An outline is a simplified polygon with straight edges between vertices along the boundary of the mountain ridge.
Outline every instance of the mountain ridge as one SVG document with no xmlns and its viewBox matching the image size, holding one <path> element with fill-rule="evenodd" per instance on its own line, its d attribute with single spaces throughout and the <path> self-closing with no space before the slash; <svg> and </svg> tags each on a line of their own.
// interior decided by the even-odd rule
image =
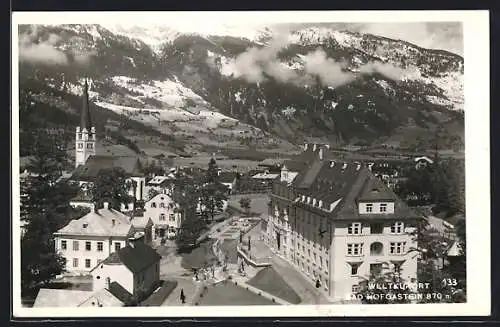
<svg viewBox="0 0 500 327">
<path fill-rule="evenodd" d="M 446 147 L 463 147 L 463 132 L 447 132 L 447 125 L 463 124 L 463 57 L 446 51 L 421 48 L 408 42 L 357 33 L 357 40 L 342 39 L 343 44 L 330 37 L 308 44 L 296 36 L 295 43 L 289 42 L 271 51 L 272 43 L 222 35 L 214 36 L 200 36 L 192 33 L 179 35 L 155 50 L 144 41 L 117 34 L 100 25 L 59 25 L 20 28 L 20 37 L 31 36 L 30 42 L 21 43 L 24 50 L 47 45 L 66 55 L 67 59 L 54 65 L 21 55 L 20 70 L 21 78 L 32 76 L 48 86 L 64 92 L 76 93 L 83 74 L 94 81 L 92 97 L 105 106 L 117 105 L 139 109 L 218 112 L 222 115 L 218 122 L 235 120 L 243 124 L 243 136 L 249 136 L 237 146 L 246 146 L 268 138 L 283 139 L 284 143 L 299 144 L 310 139 L 318 139 L 335 144 L 383 144 L 400 147 L 416 146 L 429 148 L 436 139 L 430 136 L 439 130 L 450 139 L 444 141 Z M 175 133 L 181 129 L 198 129 L 166 117 L 161 124 L 175 126 L 167 131 L 155 126 L 162 133 Z M 214 145 L 215 135 L 209 143 L 203 133 L 198 132 L 183 136 L 184 141 L 194 138 L 200 143 Z M 347 82 L 331 87 L 325 81 L 333 82 L 337 76 L 343 76 Z M 334 77 L 325 75 L 320 68 L 327 64 Z M 146 114 L 128 116 L 138 122 L 144 121 Z M 419 134 L 413 139 L 407 138 L 409 131 Z M 313 59 L 319 62 L 318 67 L 310 66 Z M 216 134 L 219 126 L 215 125 L 212 132 Z"/>
</svg>

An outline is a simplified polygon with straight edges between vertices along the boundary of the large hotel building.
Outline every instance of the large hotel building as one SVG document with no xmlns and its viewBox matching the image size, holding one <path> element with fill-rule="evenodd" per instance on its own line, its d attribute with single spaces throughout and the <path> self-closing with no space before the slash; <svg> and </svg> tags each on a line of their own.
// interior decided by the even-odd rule
<svg viewBox="0 0 500 327">
<path fill-rule="evenodd" d="M 262 231 L 264 240 L 272 250 L 282 256 L 309 279 L 333 302 L 345 300 L 358 291 L 360 281 L 379 271 L 390 269 L 398 273 L 406 282 L 416 281 L 417 273 L 417 252 L 409 250 L 416 247 L 416 241 L 413 233 L 420 217 L 411 211 L 403 201 L 379 179 L 373 175 L 368 167 L 357 162 L 351 163 L 335 161 L 327 146 L 308 144 L 300 156 L 283 164 L 280 177 L 275 180 L 270 197 L 268 221 L 262 221 Z"/>
</svg>

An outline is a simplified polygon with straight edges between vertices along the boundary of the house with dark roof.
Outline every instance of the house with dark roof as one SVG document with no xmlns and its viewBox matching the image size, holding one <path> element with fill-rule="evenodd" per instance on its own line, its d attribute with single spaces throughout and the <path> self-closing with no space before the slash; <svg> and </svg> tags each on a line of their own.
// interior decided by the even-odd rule
<svg viewBox="0 0 500 327">
<path fill-rule="evenodd" d="M 407 282 L 416 281 L 417 275 L 417 255 L 411 250 L 416 247 L 416 241 L 413 235 L 421 217 L 414 212 L 382 181 L 374 175 L 366 165 L 359 162 L 339 161 L 327 146 L 307 145 L 303 154 L 284 162 L 280 176 L 274 181 L 270 198 L 269 218 L 263 220 L 261 227 L 264 240 L 272 250 L 283 257 L 318 288 L 333 302 L 339 302 L 348 298 L 359 290 L 361 281 L 383 270 L 391 269 Z"/>
<path fill-rule="evenodd" d="M 104 207 L 100 209 L 93 211 L 78 219 L 73 220 L 63 227 L 54 233 L 55 251 L 66 259 L 66 265 L 65 269 L 69 273 L 87 274 L 92 268 L 107 257 L 113 252 L 118 250 L 126 245 L 128 238 L 134 235 L 135 230 L 128 216 L 110 207 L 108 203 L 104 203 Z"/>
<path fill-rule="evenodd" d="M 116 291 L 113 293 L 123 300 L 129 294 L 140 298 L 145 297 L 157 288 L 160 282 L 160 262 L 161 256 L 152 248 L 140 240 L 130 239 L 127 246 L 113 253 L 93 268 L 91 272 L 93 279 L 93 289 L 99 289 L 106 288 Z M 113 282 L 119 284 L 123 290 L 120 289 L 117 285 L 113 286 Z"/>
</svg>

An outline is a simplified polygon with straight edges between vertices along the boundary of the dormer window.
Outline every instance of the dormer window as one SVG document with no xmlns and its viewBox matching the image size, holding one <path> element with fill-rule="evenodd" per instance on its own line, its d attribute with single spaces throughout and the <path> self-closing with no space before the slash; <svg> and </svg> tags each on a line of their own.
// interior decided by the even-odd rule
<svg viewBox="0 0 500 327">
<path fill-rule="evenodd" d="M 367 204 L 366 205 L 366 212 L 369 213 L 373 212 L 373 204 L 369 203 Z"/>
<path fill-rule="evenodd" d="M 360 235 L 362 230 L 361 227 L 361 223 L 357 222 L 355 223 L 351 223 L 348 227 L 348 235 Z"/>
<path fill-rule="evenodd" d="M 387 211 L 387 203 L 381 203 L 379 209 L 381 213 L 386 213 Z"/>
<path fill-rule="evenodd" d="M 402 234 L 404 230 L 404 226 L 403 222 L 396 222 L 391 225 L 391 234 Z"/>
</svg>

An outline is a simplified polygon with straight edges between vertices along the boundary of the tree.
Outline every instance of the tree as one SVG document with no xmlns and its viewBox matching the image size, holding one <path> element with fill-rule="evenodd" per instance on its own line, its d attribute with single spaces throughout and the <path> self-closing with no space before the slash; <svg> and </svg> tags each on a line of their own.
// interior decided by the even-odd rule
<svg viewBox="0 0 500 327">
<path fill-rule="evenodd" d="M 128 177 L 123 169 L 118 167 L 102 169 L 98 172 L 95 182 L 92 185 L 90 189 L 92 200 L 97 204 L 97 208 L 102 207 L 103 202 L 109 202 L 111 208 L 118 210 L 120 210 L 121 204 L 127 204 L 134 200 L 133 196 L 129 195 L 129 191 L 133 185 L 132 184 L 133 182 L 128 180 Z"/>
<path fill-rule="evenodd" d="M 178 234 L 177 232 L 176 241 L 177 246 L 179 253 L 187 249 L 196 245 L 201 234 L 205 226 L 202 220 L 195 215 L 190 214 L 183 219 Z"/>
<path fill-rule="evenodd" d="M 227 201 L 227 193 L 228 189 L 225 185 L 219 182 L 218 174 L 218 170 L 216 162 L 213 157 L 209 162 L 208 168 L 204 178 L 202 186 L 200 191 L 200 202 L 205 220 L 209 215 L 212 221 L 215 215 L 215 211 L 222 211 L 224 206 L 224 202 Z"/>
<path fill-rule="evenodd" d="M 21 275 L 22 291 L 26 292 L 49 281 L 59 274 L 63 272 L 65 265 L 64 258 L 55 252 L 53 233 L 65 225 L 71 220 L 82 216 L 87 210 L 73 209 L 69 204 L 69 199 L 76 195 L 79 189 L 59 180 L 61 167 L 66 160 L 65 155 L 56 138 L 40 130 L 35 140 L 33 150 L 33 157 L 29 169 L 32 174 L 27 179 L 22 181 L 24 193 L 21 203 L 22 214 L 21 219 L 26 222 L 24 235 L 21 240 Z"/>
<path fill-rule="evenodd" d="M 173 188 L 172 197 L 177 206 L 176 205 L 175 211 L 181 213 L 181 225 L 176 237 L 176 242 L 179 253 L 180 252 L 196 244 L 199 237 L 205 226 L 204 222 L 196 215 L 196 209 L 199 202 L 199 188 L 198 184 L 194 178 L 185 174 L 182 172 L 177 172 L 173 184 Z"/>
<path fill-rule="evenodd" d="M 247 197 L 244 197 L 240 199 L 239 203 L 241 207 L 242 208 L 244 209 L 247 215 L 249 215 L 249 213 L 251 205 L 251 199 Z"/>
</svg>

